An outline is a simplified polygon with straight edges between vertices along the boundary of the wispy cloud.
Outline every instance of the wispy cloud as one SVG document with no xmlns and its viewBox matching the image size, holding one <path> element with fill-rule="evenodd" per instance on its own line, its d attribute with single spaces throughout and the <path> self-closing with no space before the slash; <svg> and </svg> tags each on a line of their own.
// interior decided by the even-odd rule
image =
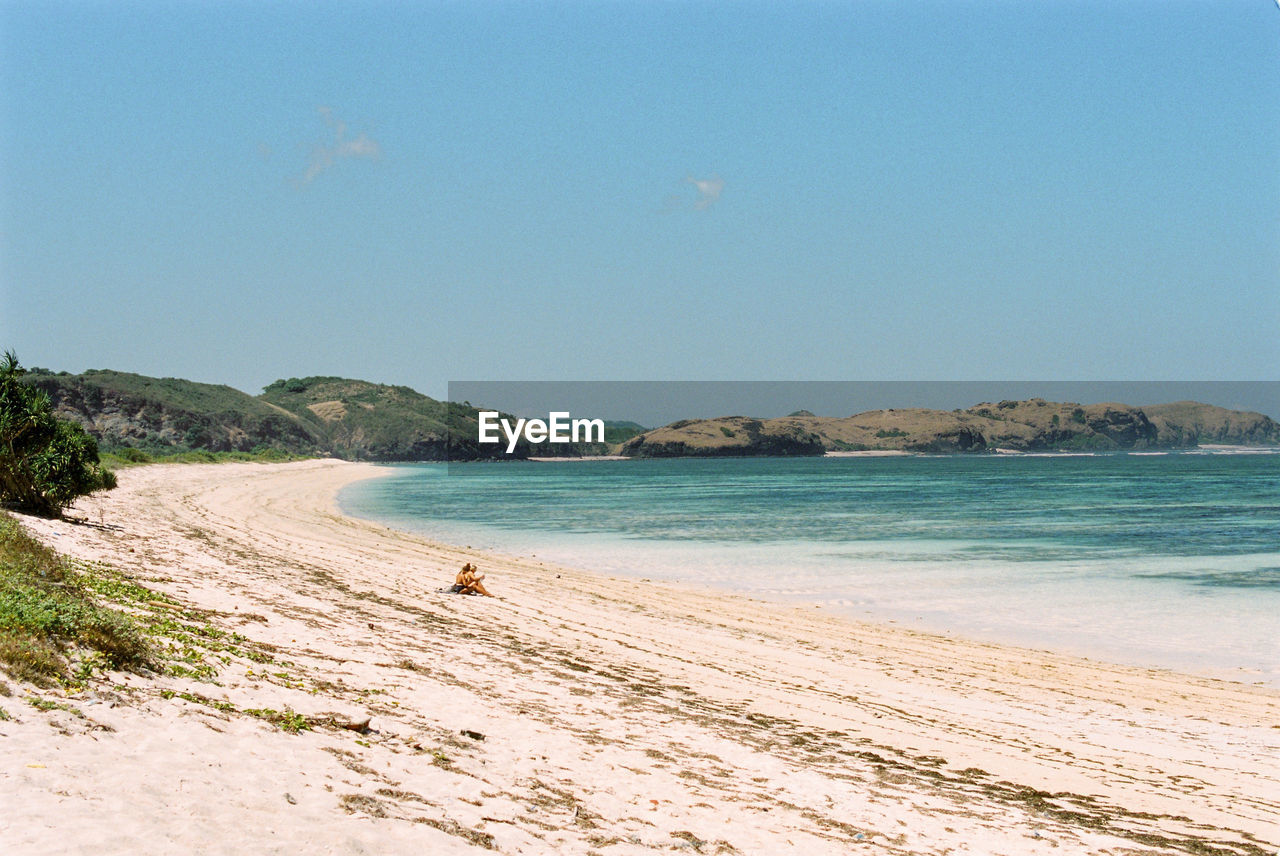
<svg viewBox="0 0 1280 856">
<path fill-rule="evenodd" d="M 346 123 L 335 116 L 330 108 L 322 106 L 318 109 L 318 113 L 331 132 L 331 138 L 314 146 L 311 151 L 309 166 L 299 180 L 299 184 L 304 186 L 332 167 L 340 160 L 352 158 L 362 158 L 377 159 L 381 154 L 381 147 L 379 143 L 362 132 L 354 138 L 349 138 Z"/>
<path fill-rule="evenodd" d="M 694 185 L 698 194 L 693 206 L 696 210 L 705 210 L 713 205 L 719 200 L 725 185 L 723 179 L 714 174 L 708 179 L 698 179 L 691 176 L 687 177 L 686 181 Z"/>
</svg>

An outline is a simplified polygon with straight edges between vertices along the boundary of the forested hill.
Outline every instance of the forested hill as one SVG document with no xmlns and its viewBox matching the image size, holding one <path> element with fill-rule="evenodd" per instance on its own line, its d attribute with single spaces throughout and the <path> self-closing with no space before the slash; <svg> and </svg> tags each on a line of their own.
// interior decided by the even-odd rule
<svg viewBox="0 0 1280 856">
<path fill-rule="evenodd" d="M 192 450 L 227 451 L 259 451 L 269 449 L 305 455 L 329 455 L 356 460 L 389 461 L 420 460 L 463 460 L 491 457 L 528 457 L 530 444 L 522 441 L 511 456 L 504 455 L 505 447 L 477 444 L 477 408 L 460 405 L 448 405 L 408 388 L 333 377 L 316 377 L 275 381 L 257 398 L 227 386 L 96 369 L 75 375 L 34 369 L 23 380 L 48 392 L 58 415 L 79 422 L 96 438 L 104 451 L 134 448 L 150 453 Z"/>
<path fill-rule="evenodd" d="M 335 456 L 352 459 L 382 461 L 409 460 L 463 460 L 505 456 L 501 448 L 477 444 L 477 408 L 438 401 L 409 388 L 335 377 L 310 377 L 276 381 L 265 388 L 260 400 L 288 412 L 326 439 L 326 451 Z M 511 457 L 528 457 L 528 443 L 522 443 Z"/>
<path fill-rule="evenodd" d="M 247 451 L 269 448 L 301 454 L 315 454 L 325 449 L 326 439 L 323 434 L 288 411 L 230 387 L 172 378 L 157 378 L 108 370 L 91 370 L 75 375 L 30 369 L 23 380 L 44 390 L 50 396 L 57 414 L 84 426 L 106 452 L 131 446 L 149 452 L 194 449 L 217 451 Z"/>
</svg>

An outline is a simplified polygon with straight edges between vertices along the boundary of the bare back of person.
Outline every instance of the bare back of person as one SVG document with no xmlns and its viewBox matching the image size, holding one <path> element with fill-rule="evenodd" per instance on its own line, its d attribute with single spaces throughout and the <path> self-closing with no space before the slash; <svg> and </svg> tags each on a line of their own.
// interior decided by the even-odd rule
<svg viewBox="0 0 1280 856">
<path fill-rule="evenodd" d="M 451 593 L 470 594 L 477 594 L 489 597 L 494 597 L 483 585 L 484 574 L 479 572 L 477 567 L 466 562 L 455 578 L 455 585 L 450 589 Z"/>
</svg>

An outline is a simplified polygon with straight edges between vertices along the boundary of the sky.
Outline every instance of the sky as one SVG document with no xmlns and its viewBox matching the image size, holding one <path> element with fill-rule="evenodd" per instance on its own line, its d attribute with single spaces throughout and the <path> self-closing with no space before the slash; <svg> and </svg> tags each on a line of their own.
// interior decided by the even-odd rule
<svg viewBox="0 0 1280 856">
<path fill-rule="evenodd" d="M 0 2 L 0 343 L 28 365 L 75 372 L 97 367 L 228 384 L 252 393 L 279 377 L 337 375 L 407 385 L 441 398 L 452 380 L 1280 380 L 1280 7 L 1272 0 L 1053 2 L 532 2 Z"/>
</svg>

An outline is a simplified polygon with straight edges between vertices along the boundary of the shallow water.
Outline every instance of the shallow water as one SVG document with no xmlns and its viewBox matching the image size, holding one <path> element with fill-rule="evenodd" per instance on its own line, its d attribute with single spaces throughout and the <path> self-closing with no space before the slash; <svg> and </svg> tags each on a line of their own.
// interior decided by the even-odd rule
<svg viewBox="0 0 1280 856">
<path fill-rule="evenodd" d="M 612 573 L 691 582 L 931 630 L 1115 660 L 1280 685 L 1280 454 L 1177 453 L 1144 455 L 657 460 L 397 466 L 390 477 L 350 485 L 339 497 L 345 511 L 438 539 Z"/>
</svg>

